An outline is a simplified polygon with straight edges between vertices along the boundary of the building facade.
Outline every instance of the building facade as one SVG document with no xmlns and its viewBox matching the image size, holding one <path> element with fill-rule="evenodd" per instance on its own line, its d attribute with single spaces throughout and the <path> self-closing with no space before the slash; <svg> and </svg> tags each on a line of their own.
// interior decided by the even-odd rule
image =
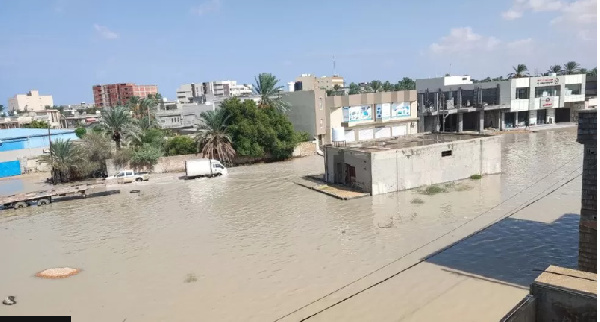
<svg viewBox="0 0 600 322">
<path fill-rule="evenodd" d="M 25 94 L 18 94 L 8 100 L 8 110 L 21 112 L 26 111 L 43 111 L 47 107 L 53 107 L 53 99 L 51 95 L 39 95 L 39 92 L 36 90 L 32 90 Z"/>
<path fill-rule="evenodd" d="M 469 76 L 452 76 L 430 79 L 420 79 L 416 81 L 419 105 L 419 114 L 423 122 L 420 130 L 425 132 L 446 131 L 482 131 L 487 128 L 500 129 L 531 126 L 561 122 L 572 122 L 576 120 L 578 110 L 585 108 L 585 75 L 581 74 L 571 75 L 530 77 L 514 78 L 506 80 L 477 83 L 473 83 Z"/>
<path fill-rule="evenodd" d="M 336 85 L 340 88 L 344 88 L 344 81 L 343 77 L 337 75 L 317 77 L 311 74 L 303 74 L 296 78 L 294 84 L 293 91 L 314 90 L 330 90 L 335 89 Z"/>
<path fill-rule="evenodd" d="M 126 104 L 130 98 L 136 96 L 141 98 L 145 98 L 150 94 L 158 94 L 158 85 L 139 85 L 131 83 L 123 83 L 121 84 L 113 84 L 97 85 L 93 86 L 94 105 L 99 108 L 108 107 L 112 107 Z"/>
<path fill-rule="evenodd" d="M 325 101 L 326 114 L 327 119 L 325 133 L 322 143 L 325 144 L 341 142 L 347 143 L 404 136 L 417 133 L 419 120 L 417 109 L 417 94 L 416 90 L 404 91 L 368 93 L 340 96 L 326 96 Z"/>
<path fill-rule="evenodd" d="M 237 84 L 237 81 L 214 81 L 212 82 L 205 82 L 197 84 L 194 83 L 181 85 L 177 90 L 177 100 L 181 103 L 206 103 L 207 97 L 226 98 L 231 97 L 248 96 L 253 94 L 253 88 L 251 84 Z"/>
<path fill-rule="evenodd" d="M 327 96 L 324 90 L 305 90 L 283 93 L 281 99 L 289 105 L 286 114 L 296 130 L 306 132 L 319 141 L 319 145 L 329 144 L 336 141 L 354 142 L 403 136 L 417 133 L 417 125 L 419 121 L 417 113 L 416 91 L 405 91 L 370 93 L 340 96 Z"/>
</svg>

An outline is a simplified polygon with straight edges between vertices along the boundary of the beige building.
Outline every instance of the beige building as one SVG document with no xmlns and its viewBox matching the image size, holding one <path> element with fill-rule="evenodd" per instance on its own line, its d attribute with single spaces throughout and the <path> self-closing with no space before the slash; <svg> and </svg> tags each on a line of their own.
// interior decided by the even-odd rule
<svg viewBox="0 0 600 322">
<path fill-rule="evenodd" d="M 417 112 L 417 92 L 413 90 L 407 91 L 368 93 L 340 96 L 329 96 L 325 98 L 326 118 L 327 116 L 325 135 L 323 139 L 323 144 L 334 143 L 345 143 L 394 138 L 417 133 L 419 118 Z"/>
<path fill-rule="evenodd" d="M 282 100 L 289 104 L 287 116 L 297 131 L 305 131 L 318 140 L 320 145 L 342 142 L 346 143 L 398 137 L 410 134 L 416 134 L 419 119 L 417 113 L 417 96 L 416 91 L 405 91 L 370 93 L 340 96 L 327 96 L 324 90 L 311 90 L 307 91 L 298 91 L 282 94 Z"/>
<path fill-rule="evenodd" d="M 41 96 L 37 90 L 32 90 L 25 94 L 18 94 L 8 100 L 8 111 L 43 111 L 47 105 L 48 106 L 53 107 L 53 99 L 51 95 Z"/>
<path fill-rule="evenodd" d="M 331 76 L 327 76 L 317 77 L 311 74 L 303 74 L 296 78 L 294 84 L 294 91 L 319 90 L 333 90 L 337 84 L 340 88 L 344 87 L 344 81 L 343 77 L 337 75 Z"/>
</svg>

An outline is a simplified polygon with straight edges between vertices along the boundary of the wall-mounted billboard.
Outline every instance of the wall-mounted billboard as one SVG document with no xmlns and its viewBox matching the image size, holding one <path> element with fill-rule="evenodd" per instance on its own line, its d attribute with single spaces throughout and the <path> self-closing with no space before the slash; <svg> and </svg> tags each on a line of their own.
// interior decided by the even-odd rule
<svg viewBox="0 0 600 322">
<path fill-rule="evenodd" d="M 404 102 L 400 103 L 395 103 L 391 105 L 391 117 L 393 118 L 410 117 L 411 113 L 410 112 L 410 103 L 408 102 Z"/>
<path fill-rule="evenodd" d="M 365 105 L 363 106 L 358 106 L 344 107 L 343 112 L 344 122 L 351 122 L 368 121 L 373 120 L 373 114 L 371 105 Z"/>
</svg>

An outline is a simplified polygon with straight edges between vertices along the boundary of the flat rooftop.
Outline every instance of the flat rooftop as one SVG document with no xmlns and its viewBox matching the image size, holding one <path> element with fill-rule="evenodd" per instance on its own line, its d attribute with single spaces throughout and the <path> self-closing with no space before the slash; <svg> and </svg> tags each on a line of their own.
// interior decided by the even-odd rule
<svg viewBox="0 0 600 322">
<path fill-rule="evenodd" d="M 490 137 L 491 135 L 468 133 L 427 133 L 423 134 L 409 135 L 399 137 L 354 143 L 350 143 L 345 146 L 335 146 L 338 148 L 366 152 L 376 152 L 407 148 L 424 146 L 455 141 L 468 140 L 478 138 Z"/>
</svg>

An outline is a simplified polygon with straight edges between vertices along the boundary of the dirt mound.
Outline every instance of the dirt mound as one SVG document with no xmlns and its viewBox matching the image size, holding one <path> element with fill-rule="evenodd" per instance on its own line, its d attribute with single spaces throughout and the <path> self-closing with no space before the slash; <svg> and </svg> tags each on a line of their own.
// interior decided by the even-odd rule
<svg viewBox="0 0 600 322">
<path fill-rule="evenodd" d="M 81 270 L 67 267 L 62 267 L 64 268 L 52 268 L 44 270 L 35 274 L 36 277 L 53 279 L 61 278 L 65 278 L 74 275 L 78 274 Z"/>
</svg>

